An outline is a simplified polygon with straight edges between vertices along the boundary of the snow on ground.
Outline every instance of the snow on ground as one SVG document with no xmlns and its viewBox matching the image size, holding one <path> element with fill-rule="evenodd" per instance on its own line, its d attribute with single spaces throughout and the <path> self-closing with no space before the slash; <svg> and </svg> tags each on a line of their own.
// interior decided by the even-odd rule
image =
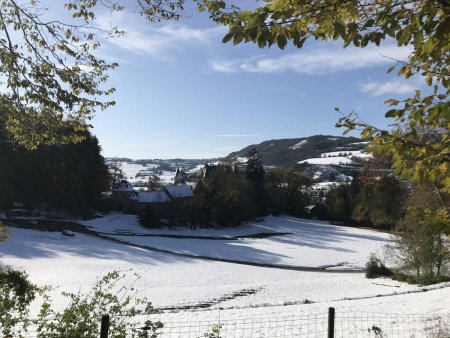
<svg viewBox="0 0 450 338">
<path fill-rule="evenodd" d="M 364 142 L 359 142 L 351 143 L 351 145 L 357 145 L 364 144 L 368 144 L 371 142 L 369 141 L 362 141 Z"/>
<path fill-rule="evenodd" d="M 301 148 L 302 146 L 308 142 L 308 140 L 303 140 L 289 147 L 289 149 L 294 150 Z"/>
<path fill-rule="evenodd" d="M 157 169 L 159 165 L 155 164 L 148 164 L 145 166 L 141 164 L 137 163 L 131 163 L 123 161 L 121 163 L 121 167 L 124 174 L 124 178 L 132 184 L 136 183 L 147 182 L 149 176 L 154 174 L 158 176 L 161 180 L 163 184 L 168 184 L 173 183 L 173 179 L 176 172 L 168 171 L 162 171 L 161 175 Z M 135 177 L 138 173 L 144 174 L 148 174 L 145 176 Z"/>
<path fill-rule="evenodd" d="M 344 150 L 342 151 L 337 151 L 331 152 L 321 153 L 319 158 L 311 158 L 297 162 L 300 163 L 305 163 L 319 165 L 331 165 L 348 164 L 352 164 L 353 162 L 350 157 L 364 158 L 365 159 L 374 157 L 369 153 L 362 151 L 348 151 Z"/>
<path fill-rule="evenodd" d="M 173 184 L 175 175 L 175 172 L 169 171 L 162 171 L 162 174 L 158 175 L 161 181 L 161 183 L 166 184 Z"/>
<path fill-rule="evenodd" d="M 123 161 L 121 163 L 121 167 L 124 174 L 124 179 L 128 180 L 130 181 L 135 180 L 136 175 L 141 171 L 147 169 L 146 167 L 141 164 L 134 163 L 130 163 Z"/>
<path fill-rule="evenodd" d="M 369 303 L 372 311 L 403 311 L 409 313 L 437 312 L 445 310 L 445 305 L 438 300 L 450 296 L 449 288 L 426 292 L 427 298 L 422 293 L 393 296 L 397 293 L 421 291 L 420 287 L 384 279 L 368 280 L 360 273 L 306 272 L 247 266 L 183 257 L 148 251 L 88 235 L 78 234 L 74 237 L 64 237 L 59 233 L 9 228 L 10 238 L 0 246 L 0 264 L 27 271 L 32 281 L 41 285 L 50 285 L 57 288 L 51 292 L 57 306 L 66 303 L 58 294 L 62 291 L 85 291 L 95 283 L 96 278 L 114 270 L 129 270 L 129 282 L 135 281 L 131 272 L 138 272 L 142 277 L 133 285 L 136 292 L 151 299 L 156 307 L 165 307 L 189 305 L 210 301 L 243 289 L 253 289 L 258 291 L 252 295 L 226 300 L 212 305 L 210 310 L 221 308 L 227 317 L 254 316 L 274 313 L 289 314 L 322 310 L 331 305 L 341 308 L 366 310 Z M 173 315 L 171 320 L 204 316 L 217 316 L 217 311 L 203 311 L 199 313 L 188 311 L 182 314 Z M 424 302 L 420 305 L 415 303 L 417 298 Z M 385 295 L 390 297 L 370 298 L 379 295 Z M 303 304 L 307 300 L 312 304 Z M 345 299 L 357 299 L 351 301 Z"/>
<path fill-rule="evenodd" d="M 199 172 L 202 168 L 204 168 L 205 165 L 204 164 L 200 164 L 195 167 L 187 171 L 186 173 L 190 174 L 194 174 Z"/>
<path fill-rule="evenodd" d="M 61 308 L 67 304 L 67 299 L 61 296 L 61 291 L 86 293 L 100 276 L 114 270 L 126 271 L 125 283 L 134 287 L 129 292 L 138 297 L 147 297 L 161 313 L 152 316 L 151 320 L 161 320 L 164 324 L 165 337 L 199 337 L 209 330 L 213 324 L 222 323 L 224 327 L 223 337 L 298 337 L 300 329 L 304 336 L 322 337 L 328 307 L 335 306 L 337 315 L 337 328 L 352 333 L 344 335 L 357 337 L 368 336 L 367 329 L 376 324 L 388 333 L 395 328 L 400 334 L 389 334 L 388 337 L 424 337 L 423 331 L 417 332 L 416 318 L 412 314 L 423 316 L 421 320 L 434 326 L 443 313 L 450 320 L 448 304 L 450 297 L 450 282 L 428 287 L 415 286 L 387 279 L 366 279 L 362 273 L 292 271 L 213 261 L 145 250 L 94 236 L 78 233 L 73 237 L 63 237 L 61 233 L 9 228 L 9 240 L 0 244 L 0 266 L 9 266 L 27 271 L 32 281 L 40 285 L 49 285 L 53 287 L 50 292 L 55 308 Z M 348 249 L 348 254 L 365 241 L 369 242 L 379 235 L 355 229 L 331 230 L 331 226 L 324 223 L 306 224 L 304 220 L 270 218 L 260 226 L 270 231 L 275 220 L 282 229 L 294 229 L 293 242 L 303 232 L 305 243 L 297 241 L 297 245 L 309 249 L 305 256 L 314 262 L 315 247 L 333 245 Z M 254 248 L 250 245 L 243 245 L 239 251 L 240 256 L 251 258 Z M 236 233 L 251 233 L 258 226 L 249 224 L 235 230 Z M 210 251 L 214 251 L 220 240 L 212 241 L 190 240 L 197 243 L 203 242 L 210 246 Z M 315 244 L 306 242 L 314 225 L 317 231 Z M 288 239 L 284 252 L 289 258 L 292 243 Z M 200 230 L 206 235 L 217 234 L 217 230 Z M 127 226 L 128 230 L 136 230 L 130 219 Z M 335 248 L 329 248 L 331 256 L 339 253 Z M 36 315 L 38 308 L 36 303 L 32 309 L 32 316 Z M 339 316 L 351 318 L 349 322 L 341 320 Z M 137 317 L 136 321 L 143 322 L 148 318 Z M 142 277 L 137 280 L 133 273 L 137 273 Z M 229 228 L 228 235 L 234 232 Z M 188 241 L 183 238 L 180 243 Z"/>
<path fill-rule="evenodd" d="M 246 163 L 248 162 L 248 158 L 246 157 L 241 157 L 239 156 L 235 158 L 235 161 L 238 162 L 242 163 Z"/>
<path fill-rule="evenodd" d="M 147 230 L 139 225 L 136 216 L 116 214 L 104 218 L 81 222 L 94 230 L 109 234 L 109 236 L 125 242 L 189 255 L 210 257 L 256 263 L 309 267 L 329 267 L 341 269 L 348 269 L 363 268 L 371 252 L 379 253 L 390 240 L 389 234 L 369 230 L 335 226 L 325 222 L 270 216 L 260 223 L 248 223 L 243 226 L 235 228 L 210 230 L 205 229 L 193 230 L 186 229 L 180 230 Z M 170 238 L 137 236 L 145 234 L 163 234 L 201 236 L 221 236 L 223 240 L 207 239 L 177 238 Z M 288 234 L 261 239 L 247 239 L 233 240 L 228 237 L 250 235 L 260 233 L 277 233 L 275 232 Z"/>
<path fill-rule="evenodd" d="M 325 182 L 321 182 L 313 184 L 312 187 L 314 189 L 320 189 L 327 190 L 337 186 L 341 184 L 345 184 L 347 182 L 343 181 L 323 181 Z"/>
<path fill-rule="evenodd" d="M 352 156 L 359 157 L 367 157 L 367 155 L 371 155 L 366 152 L 360 151 L 352 151 L 345 150 L 341 151 L 338 151 L 322 153 L 321 152 L 320 157 L 335 157 L 339 156 L 352 157 Z"/>
<path fill-rule="evenodd" d="M 311 158 L 297 162 L 300 163 L 304 163 L 320 165 L 331 165 L 348 164 L 352 164 L 353 162 L 351 159 L 343 156 L 334 156 L 336 157 L 318 158 Z"/>
</svg>

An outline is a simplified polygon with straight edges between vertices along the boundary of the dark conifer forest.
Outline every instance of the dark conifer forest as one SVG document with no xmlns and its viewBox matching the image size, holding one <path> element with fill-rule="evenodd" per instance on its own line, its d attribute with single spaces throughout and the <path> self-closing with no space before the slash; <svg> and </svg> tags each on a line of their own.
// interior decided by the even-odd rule
<svg viewBox="0 0 450 338">
<path fill-rule="evenodd" d="M 34 150 L 29 150 L 17 144 L 0 128 L 0 192 L 0 209 L 9 210 L 14 207 L 14 202 L 20 201 L 26 210 L 66 210 L 73 213 L 81 213 L 98 206 L 101 199 L 101 193 L 108 190 L 108 171 L 103 158 L 100 153 L 101 148 L 96 137 L 86 132 L 86 139 L 80 143 L 49 146 L 41 146 Z"/>
</svg>

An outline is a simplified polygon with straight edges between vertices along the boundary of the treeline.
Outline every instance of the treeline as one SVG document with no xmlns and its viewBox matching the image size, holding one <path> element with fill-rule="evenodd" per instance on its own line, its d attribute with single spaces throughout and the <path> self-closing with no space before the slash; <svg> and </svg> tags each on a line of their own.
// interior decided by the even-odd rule
<svg viewBox="0 0 450 338">
<path fill-rule="evenodd" d="M 270 214 L 286 214 L 298 217 L 310 217 L 341 222 L 348 225 L 391 228 L 405 217 L 408 199 L 411 193 L 411 186 L 391 173 L 389 161 L 385 158 L 378 157 L 364 163 L 361 170 L 353 173 L 353 177 L 345 182 L 339 182 L 326 189 L 318 188 L 311 177 L 291 169 L 279 168 L 265 171 L 259 153 L 253 148 L 247 155 L 248 162 L 242 165 L 222 164 L 211 167 L 205 176 L 198 179 L 192 199 L 171 203 L 168 219 L 170 225 L 176 225 L 196 227 L 216 225 L 223 226 L 236 226 L 244 221 Z M 142 216 L 142 223 L 148 226 L 159 226 L 158 220 L 160 216 L 150 206 Z"/>
<path fill-rule="evenodd" d="M 371 160 L 364 165 L 361 173 L 354 174 L 353 179 L 348 183 L 336 185 L 323 194 L 317 201 L 319 208 L 317 215 L 320 218 L 344 222 L 344 223 L 379 227 L 381 226 L 390 228 L 400 220 L 404 214 L 404 204 L 408 196 L 410 188 L 403 182 L 385 170 L 386 166 L 381 165 L 375 160 Z"/>
<path fill-rule="evenodd" d="M 377 159 L 367 162 L 361 172 L 355 174 L 352 180 L 337 184 L 326 190 L 321 190 L 314 187 L 312 178 L 304 174 L 283 168 L 264 170 L 259 153 L 253 148 L 247 155 L 248 161 L 245 165 L 221 164 L 211 168 L 204 177 L 199 178 L 194 191 L 194 197 L 189 200 L 172 203 L 170 207 L 169 223 L 191 227 L 216 225 L 223 226 L 234 226 L 253 218 L 271 214 L 287 214 L 298 217 L 312 217 L 343 222 L 348 225 L 376 226 L 391 227 L 404 216 L 403 206 L 408 196 L 409 188 L 401 181 L 389 173 L 389 164 Z M 148 208 L 141 218 L 144 225 L 158 226 L 158 216 L 155 211 Z"/>
<path fill-rule="evenodd" d="M 92 208 L 98 207 L 101 199 L 101 193 L 108 190 L 108 171 L 103 158 L 100 153 L 101 149 L 97 139 L 89 133 L 85 133 L 85 140 L 79 143 L 54 146 L 41 146 L 35 150 L 28 150 L 16 144 L 0 127 L 0 209 L 8 213 L 14 206 L 14 202 L 21 202 L 26 210 L 53 211 L 65 210 L 74 213 L 82 213 Z"/>
</svg>

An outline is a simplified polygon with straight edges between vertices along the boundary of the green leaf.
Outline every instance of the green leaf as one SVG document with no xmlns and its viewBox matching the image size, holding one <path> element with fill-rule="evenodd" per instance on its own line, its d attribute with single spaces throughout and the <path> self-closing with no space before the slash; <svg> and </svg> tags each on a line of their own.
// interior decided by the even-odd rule
<svg viewBox="0 0 450 338">
<path fill-rule="evenodd" d="M 399 104 L 399 101 L 394 99 L 389 99 L 384 102 L 384 103 L 389 105 L 391 106 L 395 106 Z"/>
<path fill-rule="evenodd" d="M 233 44 L 236 45 L 242 42 L 243 41 L 243 37 L 244 37 L 242 33 L 240 32 L 239 32 L 235 34 L 233 40 Z"/>
<path fill-rule="evenodd" d="M 393 118 L 398 116 L 398 111 L 396 109 L 393 109 L 389 110 L 389 111 L 385 113 L 385 117 L 388 118 Z"/>
<path fill-rule="evenodd" d="M 232 37 L 233 39 L 234 33 L 228 33 L 223 37 L 222 42 L 222 43 L 226 43 L 230 41 L 231 41 Z"/>
<path fill-rule="evenodd" d="M 430 37 L 422 46 L 422 51 L 421 49 L 422 55 L 423 55 L 432 53 L 434 49 L 435 45 L 432 38 Z"/>
<path fill-rule="evenodd" d="M 277 44 L 280 49 L 284 49 L 287 44 L 287 39 L 285 35 L 281 34 L 280 33 L 277 37 Z"/>
<path fill-rule="evenodd" d="M 339 22 L 334 22 L 334 24 L 333 24 L 335 32 L 337 32 L 340 36 L 344 36 L 346 31 L 346 30 L 345 26 L 341 23 Z"/>
</svg>

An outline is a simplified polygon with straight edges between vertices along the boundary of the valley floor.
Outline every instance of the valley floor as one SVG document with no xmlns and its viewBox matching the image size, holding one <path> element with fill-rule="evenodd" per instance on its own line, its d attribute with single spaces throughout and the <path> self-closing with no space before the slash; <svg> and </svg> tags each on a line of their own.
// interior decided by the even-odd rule
<svg viewBox="0 0 450 338">
<path fill-rule="evenodd" d="M 387 279 L 366 279 L 363 273 L 351 273 L 329 270 L 325 272 L 287 270 L 221 262 L 157 252 L 85 234 L 77 234 L 73 237 L 64 237 L 60 233 L 21 229 L 9 227 L 9 240 L 0 244 L 0 265 L 25 270 L 35 284 L 52 286 L 51 295 L 57 308 L 63 307 L 67 301 L 60 292 L 87 292 L 99 277 L 113 270 L 125 271 L 127 275 L 125 282 L 130 284 L 137 297 L 145 296 L 162 312 L 154 317 L 165 322 L 235 320 L 246 318 L 273 318 L 302 315 L 326 314 L 328 307 L 333 306 L 340 313 L 356 312 L 366 314 L 380 313 L 385 314 L 422 315 L 430 318 L 437 314 L 449 314 L 450 282 L 428 287 L 415 286 Z M 340 268 L 362 268 L 371 252 L 376 251 L 380 252 L 383 245 L 389 242 L 389 235 L 378 232 L 333 226 L 325 223 L 286 218 L 269 217 L 264 222 L 245 225 L 239 228 L 222 230 L 150 230 L 139 227 L 129 215 L 111 215 L 102 219 L 85 222 L 93 230 L 106 233 L 118 240 L 183 253 L 253 262 L 314 267 L 333 266 L 340 264 Z M 263 232 L 276 231 L 291 234 L 260 239 L 230 240 L 233 236 Z M 190 236 L 193 231 L 196 236 L 214 236 L 224 238 L 221 240 L 136 236 L 149 234 Z M 141 277 L 137 280 L 133 273 L 137 273 Z"/>
</svg>

